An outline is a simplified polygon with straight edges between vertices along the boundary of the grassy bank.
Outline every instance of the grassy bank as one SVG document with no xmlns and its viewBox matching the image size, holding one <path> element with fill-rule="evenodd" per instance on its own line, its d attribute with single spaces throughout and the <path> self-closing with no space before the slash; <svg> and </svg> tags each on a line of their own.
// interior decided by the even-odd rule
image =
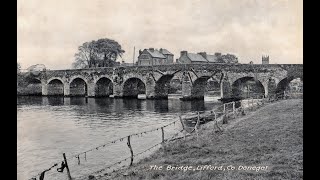
<svg viewBox="0 0 320 180">
<path fill-rule="evenodd" d="M 302 99 L 289 99 L 269 104 L 254 111 L 248 112 L 246 116 L 230 120 L 228 124 L 223 125 L 223 133 L 214 132 L 212 123 L 208 123 L 201 128 L 200 133 L 199 140 L 195 137 L 190 137 L 185 140 L 181 139 L 167 144 L 165 149 L 161 148 L 151 156 L 143 160 L 139 163 L 128 169 L 119 171 L 107 176 L 98 179 L 181 179 L 185 180 L 206 179 L 266 179 L 303 179 L 303 124 Z M 200 165 L 223 166 L 224 170 L 199 170 Z M 168 165 L 177 167 L 182 166 L 193 166 L 188 170 L 167 170 Z M 267 168 L 264 170 L 260 169 L 257 173 L 257 169 L 251 170 L 237 169 L 241 166 L 253 166 Z M 162 166 L 162 170 L 150 170 L 151 165 Z M 235 169 L 231 170 L 225 169 L 231 164 Z"/>
</svg>

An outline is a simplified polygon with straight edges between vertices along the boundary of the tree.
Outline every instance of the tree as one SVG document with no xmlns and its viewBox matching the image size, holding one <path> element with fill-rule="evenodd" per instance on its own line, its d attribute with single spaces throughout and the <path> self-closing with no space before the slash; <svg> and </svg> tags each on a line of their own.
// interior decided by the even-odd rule
<svg viewBox="0 0 320 180">
<path fill-rule="evenodd" d="M 75 61 L 72 66 L 75 68 L 87 68 L 92 66 L 90 63 L 94 61 L 94 59 L 98 59 L 97 57 L 96 50 L 97 52 L 95 45 L 95 41 L 90 41 L 92 42 L 86 42 L 82 44 L 82 45 L 78 47 L 78 53 L 75 54 Z"/>
<path fill-rule="evenodd" d="M 123 54 L 126 51 L 122 50 L 121 45 L 117 42 L 113 40 L 105 38 L 103 39 L 99 39 L 96 41 L 86 42 L 79 46 L 78 51 L 75 55 L 75 62 L 71 65 L 75 68 L 84 68 L 103 67 L 110 67 L 115 66 L 117 58 Z"/>
<path fill-rule="evenodd" d="M 238 63 L 238 59 L 235 55 L 231 54 L 222 55 L 221 53 L 215 53 L 216 58 L 217 56 L 217 61 L 220 63 Z"/>
<path fill-rule="evenodd" d="M 223 59 L 225 63 L 238 63 L 238 59 L 235 55 L 231 54 L 225 54 L 227 55 L 222 55 L 222 59 Z"/>
</svg>

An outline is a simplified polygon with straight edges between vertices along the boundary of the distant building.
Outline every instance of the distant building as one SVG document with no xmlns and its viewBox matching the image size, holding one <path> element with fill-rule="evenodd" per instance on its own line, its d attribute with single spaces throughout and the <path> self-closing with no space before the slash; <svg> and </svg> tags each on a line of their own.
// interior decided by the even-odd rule
<svg viewBox="0 0 320 180">
<path fill-rule="evenodd" d="M 269 56 L 262 56 L 262 64 L 269 64 Z"/>
<path fill-rule="evenodd" d="M 138 58 L 137 65 L 157 65 L 172 64 L 173 62 L 173 54 L 171 53 L 166 49 L 162 49 L 162 48 L 159 50 L 152 48 L 148 48 L 150 49 L 144 49 L 143 51 L 139 50 L 139 54 Z"/>
<path fill-rule="evenodd" d="M 189 53 L 186 51 L 181 51 L 180 54 L 180 56 L 178 60 L 177 59 L 177 63 L 183 64 L 200 63 L 208 63 L 208 60 L 204 58 L 201 54 Z"/>
<path fill-rule="evenodd" d="M 205 52 L 194 53 L 190 53 L 186 51 L 182 51 L 181 50 L 179 59 L 177 59 L 177 63 L 185 64 L 194 63 L 237 63 L 237 58 L 233 55 L 229 54 L 225 55 L 223 55 L 220 53 L 215 53 L 214 55 L 208 54 Z M 236 61 L 232 62 L 235 58 Z M 232 59 L 231 62 L 229 59 Z"/>
<path fill-rule="evenodd" d="M 168 64 L 172 64 L 173 63 L 174 55 L 166 49 L 164 49 L 160 48 L 159 52 L 163 54 L 166 58 L 165 63 Z"/>
</svg>

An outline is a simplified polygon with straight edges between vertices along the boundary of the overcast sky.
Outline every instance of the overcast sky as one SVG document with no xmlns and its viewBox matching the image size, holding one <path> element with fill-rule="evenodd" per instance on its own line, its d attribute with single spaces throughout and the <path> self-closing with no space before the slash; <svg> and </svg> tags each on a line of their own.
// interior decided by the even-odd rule
<svg viewBox="0 0 320 180">
<path fill-rule="evenodd" d="M 166 48 L 175 55 L 174 59 L 179 58 L 181 49 L 190 52 L 198 52 L 205 51 L 210 54 L 217 52 L 234 54 L 239 57 L 241 63 L 252 61 L 257 64 L 261 62 L 261 56 L 267 53 L 270 57 L 270 63 L 284 64 L 291 63 L 303 63 L 303 31 L 302 0 L 133 0 L 18 0 L 17 14 L 18 60 L 24 69 L 35 64 L 45 64 L 48 69 L 63 69 L 70 68 L 79 45 L 85 42 L 102 38 L 108 38 L 116 40 L 126 52 L 122 58 L 127 62 L 132 62 L 134 45 L 136 47 L 135 60 L 137 60 L 138 50 L 151 47 L 158 48 Z"/>
</svg>

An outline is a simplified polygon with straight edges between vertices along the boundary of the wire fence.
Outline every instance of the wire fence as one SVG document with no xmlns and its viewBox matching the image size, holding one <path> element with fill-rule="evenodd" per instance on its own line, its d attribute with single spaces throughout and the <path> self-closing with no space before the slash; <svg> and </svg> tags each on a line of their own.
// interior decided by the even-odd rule
<svg viewBox="0 0 320 180">
<path fill-rule="evenodd" d="M 179 116 L 179 119 L 160 127 L 128 135 L 105 143 L 89 149 L 85 151 L 74 154 L 67 158 L 63 152 L 63 160 L 59 162 L 53 164 L 50 168 L 46 169 L 30 178 L 29 180 L 37 180 L 37 176 L 40 180 L 44 180 L 45 172 L 50 171 L 54 167 L 61 163 L 60 167 L 56 170 L 59 172 L 63 172 L 66 168 L 69 180 L 74 179 L 72 180 L 84 178 L 86 175 L 73 178 L 71 176 L 70 170 L 68 166 L 68 162 L 72 159 L 76 159 L 79 166 L 81 164 L 81 160 L 80 156 L 86 161 L 87 157 L 87 153 L 101 149 L 113 144 L 125 141 L 130 151 L 130 156 L 109 164 L 98 170 L 92 172 L 87 174 L 96 174 L 104 172 L 108 170 L 116 170 L 113 167 L 117 166 L 118 169 L 128 166 L 132 166 L 134 159 L 139 156 L 153 149 L 160 145 L 165 145 L 165 143 L 178 139 L 189 137 L 194 131 L 198 138 L 198 130 L 200 125 L 205 123 L 209 121 L 214 121 L 214 127 L 216 127 L 218 131 L 222 131 L 222 127 L 218 123 L 227 124 L 230 117 L 235 118 L 239 115 L 244 115 L 245 111 L 252 110 L 265 104 L 284 99 L 292 98 L 296 98 L 297 94 L 287 94 L 284 92 L 273 94 L 267 97 L 261 96 L 261 95 L 247 99 L 229 102 L 215 108 L 209 111 L 199 111 L 195 114 L 188 113 L 187 115 Z M 156 131 L 161 131 L 161 142 L 157 143 L 150 147 L 137 153 L 134 152 L 131 144 L 132 142 L 131 137 L 142 137 L 148 133 L 154 132 Z M 180 121 L 182 129 L 169 138 L 165 138 L 165 128 L 170 126 L 174 126 Z M 129 165 L 119 166 L 125 162 L 128 162 Z M 179 136 L 177 135 L 182 132 L 184 136 Z M 302 96 L 302 93 L 298 95 Z"/>
</svg>

